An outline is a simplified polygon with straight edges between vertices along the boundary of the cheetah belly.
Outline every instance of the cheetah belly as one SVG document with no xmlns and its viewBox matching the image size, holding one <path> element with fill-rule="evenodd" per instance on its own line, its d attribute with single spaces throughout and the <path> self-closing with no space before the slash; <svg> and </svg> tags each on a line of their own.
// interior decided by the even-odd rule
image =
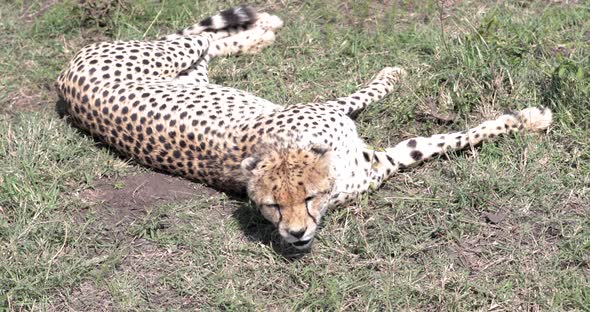
<svg viewBox="0 0 590 312">
<path fill-rule="evenodd" d="M 239 174 L 239 163 L 248 154 L 238 140 L 240 125 L 261 115 L 269 114 L 281 107 L 243 91 L 211 84 L 205 85 L 168 83 L 164 82 L 122 82 L 120 83 L 108 83 L 99 88 L 95 88 L 79 95 L 64 93 L 64 97 L 69 104 L 68 110 L 76 124 L 122 152 L 149 166 L 223 188 L 232 187 L 243 190 L 244 186 Z"/>
</svg>

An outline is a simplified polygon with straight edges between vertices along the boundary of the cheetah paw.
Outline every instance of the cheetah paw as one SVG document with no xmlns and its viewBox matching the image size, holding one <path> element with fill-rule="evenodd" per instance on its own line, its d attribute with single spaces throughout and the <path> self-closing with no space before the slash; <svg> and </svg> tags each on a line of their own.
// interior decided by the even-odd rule
<svg viewBox="0 0 590 312">
<path fill-rule="evenodd" d="M 283 21 L 277 16 L 264 12 L 260 13 L 258 13 L 256 22 L 255 22 L 253 26 L 259 28 L 270 31 L 275 31 L 279 29 L 283 26 Z"/>
<path fill-rule="evenodd" d="M 525 127 L 526 128 L 533 131 L 539 131 L 544 130 L 548 128 L 552 122 L 552 114 L 551 110 L 543 107 L 540 108 L 536 107 L 530 107 L 520 111 L 518 114 L 520 119 Z"/>
<path fill-rule="evenodd" d="M 245 54 L 256 54 L 260 52 L 265 48 L 273 43 L 275 39 L 275 33 L 272 31 L 267 31 L 262 34 L 262 35 L 257 43 L 244 51 Z"/>
<path fill-rule="evenodd" d="M 399 67 L 386 67 L 380 71 L 378 75 L 381 76 L 391 76 L 397 78 L 402 78 L 406 76 L 408 74 L 407 73 L 403 68 Z"/>
</svg>

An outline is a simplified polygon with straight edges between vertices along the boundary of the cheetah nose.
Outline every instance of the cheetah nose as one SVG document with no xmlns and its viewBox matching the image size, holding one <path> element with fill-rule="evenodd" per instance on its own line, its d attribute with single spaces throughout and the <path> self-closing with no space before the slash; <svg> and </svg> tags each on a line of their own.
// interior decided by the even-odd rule
<svg viewBox="0 0 590 312">
<path fill-rule="evenodd" d="M 301 239 L 305 233 L 306 232 L 306 228 L 304 228 L 298 231 L 289 231 L 289 234 L 293 236 L 298 239 Z"/>
</svg>

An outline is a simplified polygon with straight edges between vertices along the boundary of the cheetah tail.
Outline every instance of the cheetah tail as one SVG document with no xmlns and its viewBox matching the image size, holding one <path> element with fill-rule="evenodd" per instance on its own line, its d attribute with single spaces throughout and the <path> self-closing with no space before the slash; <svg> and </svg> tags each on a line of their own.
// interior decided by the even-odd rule
<svg viewBox="0 0 590 312">
<path fill-rule="evenodd" d="M 230 8 L 220 12 L 217 14 L 206 18 L 196 24 L 178 32 L 181 35 L 197 35 L 203 32 L 209 31 L 213 31 L 250 26 L 257 20 L 257 10 L 250 6 L 244 5 Z"/>
<path fill-rule="evenodd" d="M 429 137 L 419 137 L 406 140 L 387 150 L 387 154 L 395 159 L 401 167 L 415 165 L 422 161 L 451 150 L 460 150 L 469 146 L 477 145 L 486 140 L 491 139 L 499 135 L 519 132 L 524 130 L 529 131 L 541 131 L 548 128 L 552 121 L 552 113 L 549 109 L 545 108 L 530 107 L 515 113 L 506 114 L 501 116 L 494 120 L 489 120 L 482 123 L 478 126 L 465 131 L 447 134 L 440 134 Z"/>
</svg>

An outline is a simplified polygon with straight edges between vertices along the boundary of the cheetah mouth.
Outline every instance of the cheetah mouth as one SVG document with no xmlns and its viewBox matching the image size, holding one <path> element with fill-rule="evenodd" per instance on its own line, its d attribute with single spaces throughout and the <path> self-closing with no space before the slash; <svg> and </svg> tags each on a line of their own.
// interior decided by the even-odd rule
<svg viewBox="0 0 590 312">
<path fill-rule="evenodd" d="M 297 248 L 306 248 L 310 245 L 311 241 L 311 239 L 307 240 L 303 240 L 295 242 L 294 242 L 291 244 Z"/>
</svg>

